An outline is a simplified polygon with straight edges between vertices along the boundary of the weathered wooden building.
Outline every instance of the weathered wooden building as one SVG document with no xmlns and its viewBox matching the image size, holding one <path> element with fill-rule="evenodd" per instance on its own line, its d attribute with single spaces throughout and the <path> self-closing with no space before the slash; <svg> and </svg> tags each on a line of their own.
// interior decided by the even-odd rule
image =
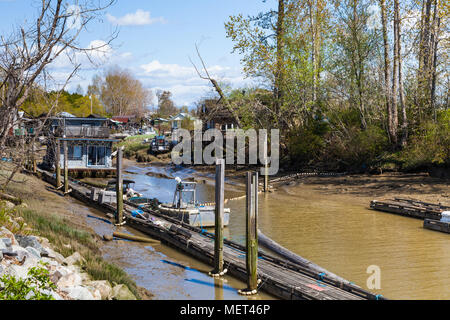
<svg viewBox="0 0 450 320">
<path fill-rule="evenodd" d="M 71 175 L 92 175 L 94 172 L 97 176 L 108 174 L 114 170 L 112 162 L 112 143 L 117 140 L 110 138 L 110 130 L 108 126 L 108 119 L 95 116 L 91 116 L 82 118 L 66 115 L 49 119 L 47 127 L 48 139 L 46 156 L 44 158 L 44 166 L 52 168 L 56 168 L 56 149 L 59 141 L 60 149 L 60 167 L 64 168 L 64 151 L 63 146 L 65 141 L 67 143 L 68 163 L 68 168 Z"/>
<path fill-rule="evenodd" d="M 237 129 L 238 125 L 232 113 L 222 104 L 216 100 L 212 99 L 208 99 L 203 101 L 199 106 L 197 111 L 197 115 L 203 123 L 203 130 L 214 128 L 222 131 L 226 131 L 231 129 Z"/>
</svg>

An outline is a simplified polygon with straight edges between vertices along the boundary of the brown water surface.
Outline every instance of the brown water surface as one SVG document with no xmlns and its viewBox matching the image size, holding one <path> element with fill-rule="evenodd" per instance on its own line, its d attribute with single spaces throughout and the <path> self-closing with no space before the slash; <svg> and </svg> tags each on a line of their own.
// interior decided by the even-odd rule
<svg viewBox="0 0 450 320">
<path fill-rule="evenodd" d="M 345 189 L 338 183 L 301 183 L 290 187 L 282 186 L 276 192 L 259 195 L 259 228 L 268 236 L 290 250 L 308 259 L 367 290 L 368 267 L 374 265 L 381 269 L 381 289 L 371 291 L 391 299 L 450 299 L 450 235 L 424 229 L 422 220 L 408 218 L 369 209 L 370 200 L 387 193 L 383 188 L 400 188 L 391 186 L 389 182 L 375 177 L 361 181 L 365 186 L 353 185 L 344 179 Z M 119 261 L 138 283 L 156 294 L 158 299 L 235 299 L 244 298 L 236 294 L 236 289 L 243 288 L 245 284 L 230 277 L 219 283 L 205 274 L 211 268 L 167 246 L 155 246 L 133 245 L 126 254 L 116 248 L 107 251 L 113 260 Z M 155 169 L 132 166 L 127 168 L 127 177 L 136 181 L 135 189 L 149 197 L 157 197 L 164 201 L 171 201 L 175 184 L 174 180 L 144 174 Z M 225 237 L 241 243 L 245 241 L 245 199 L 229 200 L 225 206 L 231 208 L 230 225 L 225 230 Z M 210 182 L 198 186 L 198 200 L 203 201 L 214 201 L 214 187 Z M 397 194 L 414 191 L 420 196 L 421 186 L 408 181 L 403 184 L 404 189 L 396 189 Z M 232 198 L 243 194 L 242 189 L 229 184 L 224 197 Z M 428 192 L 432 197 L 442 192 L 442 185 L 430 184 Z M 191 170 L 173 172 L 169 170 L 168 175 L 187 177 L 195 172 Z M 254 299 L 270 299 L 269 295 L 260 292 Z M 376 181 L 379 185 L 367 186 Z M 399 177 L 391 181 L 402 181 Z"/>
</svg>

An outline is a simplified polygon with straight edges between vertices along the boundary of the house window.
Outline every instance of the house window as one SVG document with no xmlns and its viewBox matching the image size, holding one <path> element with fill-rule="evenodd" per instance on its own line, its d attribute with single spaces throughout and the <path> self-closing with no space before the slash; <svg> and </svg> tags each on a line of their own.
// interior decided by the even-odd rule
<svg viewBox="0 0 450 320">
<path fill-rule="evenodd" d="M 104 146 L 89 146 L 88 149 L 88 165 L 105 165 L 106 151 L 106 147 Z"/>
<path fill-rule="evenodd" d="M 68 146 L 68 159 L 71 160 L 78 160 L 82 159 L 82 146 L 80 145 L 70 145 L 72 146 Z"/>
</svg>

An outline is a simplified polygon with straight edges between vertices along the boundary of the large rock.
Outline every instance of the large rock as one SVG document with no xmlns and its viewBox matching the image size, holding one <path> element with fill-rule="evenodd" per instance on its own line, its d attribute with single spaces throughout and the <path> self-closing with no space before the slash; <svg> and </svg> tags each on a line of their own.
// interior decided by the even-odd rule
<svg viewBox="0 0 450 320">
<path fill-rule="evenodd" d="M 86 288 L 93 288 L 99 291 L 102 300 L 108 300 L 112 298 L 112 287 L 108 280 L 98 280 L 96 281 L 90 281 L 85 283 Z"/>
<path fill-rule="evenodd" d="M 16 259 L 21 262 L 23 262 L 23 266 L 27 267 L 28 268 L 36 267 L 40 261 L 38 257 L 34 254 L 22 247 L 17 245 L 12 245 L 12 251 L 17 254 Z"/>
<path fill-rule="evenodd" d="M 59 280 L 63 277 L 73 273 L 66 268 L 62 266 L 56 266 L 55 270 L 51 272 L 50 273 L 50 279 L 53 283 L 57 284 Z"/>
<path fill-rule="evenodd" d="M 39 290 L 41 294 L 51 295 L 50 296 L 55 300 L 64 300 L 60 295 L 52 290 L 43 289 Z M 33 298 L 35 296 L 33 292 L 29 292 L 25 298 L 25 300 L 29 300 Z"/>
<path fill-rule="evenodd" d="M 44 237 L 35 236 L 35 237 L 44 248 L 44 249 L 49 248 L 51 247 L 50 243 L 48 239 Z"/>
<path fill-rule="evenodd" d="M 3 200 L 4 202 L 5 208 L 10 210 L 15 208 L 15 204 L 9 201 L 5 200 Z"/>
<path fill-rule="evenodd" d="M 14 277 L 17 279 L 19 278 L 24 279 L 28 277 L 28 268 L 24 266 L 14 265 L 16 264 L 10 264 L 5 268 L 4 273 Z"/>
<path fill-rule="evenodd" d="M 17 245 L 18 243 L 15 238 L 14 234 L 7 229 L 6 227 L 2 226 L 0 229 L 0 238 L 7 238 L 11 239 L 11 242 L 13 245 Z"/>
<path fill-rule="evenodd" d="M 94 297 L 88 289 L 82 286 L 78 285 L 73 287 L 68 287 L 61 290 L 67 293 L 70 298 L 76 300 L 94 300 Z"/>
<path fill-rule="evenodd" d="M 57 261 L 58 263 L 63 264 L 64 260 L 65 260 L 64 256 L 57 252 L 56 252 L 50 248 L 46 248 L 46 250 L 48 253 L 48 257 Z"/>
<path fill-rule="evenodd" d="M 3 250 L 7 251 L 11 250 L 11 239 L 7 238 L 1 238 L 0 241 L 0 251 L 4 251 Z"/>
<path fill-rule="evenodd" d="M 70 274 L 62 276 L 57 283 L 57 287 L 61 289 L 62 289 L 70 287 L 80 286 L 82 283 L 82 279 L 79 274 L 75 273 L 70 273 Z"/>
<path fill-rule="evenodd" d="M 72 255 L 66 258 L 65 259 L 63 262 L 64 265 L 72 265 L 85 263 L 85 259 L 77 252 L 74 252 Z"/>
<path fill-rule="evenodd" d="M 112 292 L 112 299 L 117 300 L 137 300 L 133 293 L 132 293 L 126 285 L 122 284 L 117 284 L 119 285 L 114 286 Z"/>
<path fill-rule="evenodd" d="M 27 236 L 15 235 L 16 240 L 18 241 L 19 245 L 25 248 L 27 247 L 31 247 L 37 250 L 40 254 L 42 256 L 48 255 L 48 252 L 46 251 L 38 240 L 38 238 L 34 236 Z"/>
<path fill-rule="evenodd" d="M 102 298 L 101 294 L 99 290 L 93 287 L 84 285 L 82 286 L 84 287 L 89 290 L 89 291 L 92 295 L 93 296 L 93 300 L 102 300 Z"/>
<path fill-rule="evenodd" d="M 34 248 L 29 246 L 29 247 L 24 248 L 26 249 L 26 250 L 37 258 L 40 259 L 41 257 L 41 255 L 39 251 Z"/>
</svg>

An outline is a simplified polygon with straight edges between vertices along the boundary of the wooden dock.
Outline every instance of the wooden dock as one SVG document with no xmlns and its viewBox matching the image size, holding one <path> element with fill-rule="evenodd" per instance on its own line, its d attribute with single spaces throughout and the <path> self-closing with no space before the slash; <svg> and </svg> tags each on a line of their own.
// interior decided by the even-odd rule
<svg viewBox="0 0 450 320">
<path fill-rule="evenodd" d="M 424 221 L 423 227 L 427 229 L 441 232 L 448 233 L 450 234 L 450 223 L 448 222 L 443 222 L 438 220 L 426 219 Z"/>
<path fill-rule="evenodd" d="M 282 299 L 333 300 L 385 300 L 383 296 L 371 293 L 353 284 L 341 282 L 300 265 L 274 257 L 259 251 L 258 256 L 258 267 L 257 271 L 259 282 L 258 289 Z M 203 229 L 197 228 L 163 215 L 156 211 L 140 207 L 124 200 L 124 216 L 126 224 L 136 229 L 209 265 L 214 266 L 214 235 Z M 247 278 L 246 263 L 246 249 L 243 245 L 224 239 L 223 257 L 224 265 L 229 274 L 245 282 Z M 70 179 L 70 195 L 81 201 L 95 207 L 101 211 L 110 215 L 116 212 L 116 207 L 108 204 L 101 204 L 90 197 L 92 187 L 78 181 Z M 48 182 L 54 184 L 55 180 L 52 173 L 38 169 L 38 175 Z M 139 218 L 139 213 L 135 215 L 138 208 L 147 214 L 147 219 Z"/>
<path fill-rule="evenodd" d="M 392 200 L 375 200 L 371 201 L 370 206 L 373 209 L 380 211 L 392 213 L 415 218 L 420 219 L 441 220 L 441 212 L 450 209 L 450 207 L 445 206 L 438 204 L 434 204 L 408 199 L 396 198 Z"/>
</svg>

